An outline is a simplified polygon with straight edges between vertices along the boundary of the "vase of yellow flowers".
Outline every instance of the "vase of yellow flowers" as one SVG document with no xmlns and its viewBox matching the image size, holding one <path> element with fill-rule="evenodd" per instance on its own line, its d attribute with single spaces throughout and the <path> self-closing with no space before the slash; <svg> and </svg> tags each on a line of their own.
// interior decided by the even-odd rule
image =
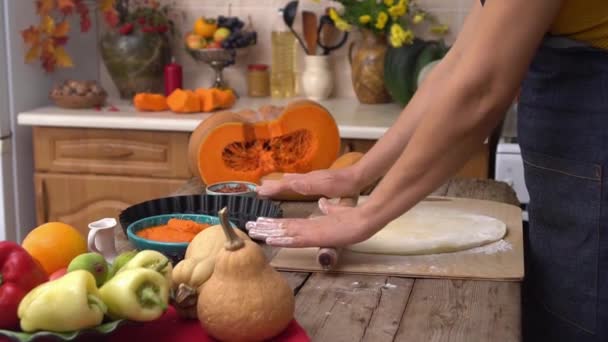
<svg viewBox="0 0 608 342">
<path fill-rule="evenodd" d="M 411 0 L 336 0 L 342 5 L 341 9 L 329 9 L 329 15 L 338 29 L 349 32 L 353 27 L 359 28 L 361 38 L 352 42 L 349 49 L 349 59 L 351 66 L 351 75 L 353 87 L 358 100 L 365 104 L 374 104 L 392 102 L 391 90 L 386 88 L 385 71 L 386 55 L 388 50 L 403 48 L 413 44 L 415 36 L 410 26 L 420 23 L 426 18 L 433 18 L 420 8 Z"/>
</svg>

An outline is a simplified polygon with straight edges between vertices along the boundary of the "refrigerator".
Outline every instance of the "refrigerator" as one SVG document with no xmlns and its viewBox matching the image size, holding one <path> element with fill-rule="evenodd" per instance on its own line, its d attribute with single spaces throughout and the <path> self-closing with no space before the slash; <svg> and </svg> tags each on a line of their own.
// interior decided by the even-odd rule
<svg viewBox="0 0 608 342">
<path fill-rule="evenodd" d="M 20 32 L 31 25 L 36 25 L 39 18 L 36 13 L 36 2 L 31 0 L 0 0 L 0 239 L 21 242 L 28 232 L 37 226 L 34 184 L 33 180 L 34 172 L 32 133 L 32 127 L 18 125 L 18 115 L 22 112 L 50 105 L 48 94 L 54 83 L 67 79 L 99 80 L 100 60 L 97 44 L 98 21 L 94 15 L 90 33 L 78 33 L 79 21 L 78 15 L 73 15 L 69 19 L 72 28 L 66 49 L 75 61 L 74 68 L 58 70 L 50 74 L 43 71 L 39 63 L 26 64 L 23 59 L 27 50 Z M 91 13 L 95 13 L 94 2 L 89 2 Z"/>
<path fill-rule="evenodd" d="M 6 39 L 6 10 L 3 2 L 0 2 L 0 12 L 2 20 L 0 20 L 0 124 L 0 226 L 0 240 L 16 240 L 15 221 L 14 200 L 13 195 L 14 191 L 11 180 L 13 177 L 13 167 L 11 150 L 12 146 L 11 114 L 10 110 L 9 97 L 8 64 L 7 60 Z"/>
</svg>

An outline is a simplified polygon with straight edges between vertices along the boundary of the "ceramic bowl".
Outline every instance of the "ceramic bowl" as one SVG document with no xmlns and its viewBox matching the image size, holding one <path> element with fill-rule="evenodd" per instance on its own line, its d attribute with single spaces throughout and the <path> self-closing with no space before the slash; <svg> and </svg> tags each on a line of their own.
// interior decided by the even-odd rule
<svg viewBox="0 0 608 342">
<path fill-rule="evenodd" d="M 266 217 L 277 218 L 282 217 L 283 213 L 279 205 L 272 200 L 248 196 L 219 196 L 203 194 L 186 195 L 154 199 L 142 202 L 131 206 L 122 211 L 119 216 L 119 221 L 125 235 L 127 235 L 127 227 L 139 220 L 153 216 L 171 214 L 189 214 L 213 216 L 217 217 L 218 213 L 222 208 L 227 207 L 230 221 L 238 226 L 241 230 L 245 230 L 245 224 L 249 221 L 254 221 L 260 217 Z"/>
<path fill-rule="evenodd" d="M 241 196 L 247 196 L 254 197 L 257 195 L 256 190 L 257 185 L 254 183 L 239 181 L 225 181 L 227 182 L 222 182 L 211 184 L 206 187 L 206 193 L 209 195 L 218 195 Z M 237 188 L 242 188 L 247 190 L 240 191 L 236 191 Z M 228 191 L 222 191 L 222 189 L 231 189 Z"/>
<path fill-rule="evenodd" d="M 196 214 L 166 214 L 147 217 L 136 221 L 130 224 L 127 228 L 127 236 L 130 242 L 139 250 L 154 250 L 160 252 L 172 260 L 174 265 L 183 259 L 187 248 L 189 244 L 188 242 L 181 243 L 169 242 L 163 242 L 146 239 L 136 235 L 137 231 L 150 227 L 166 224 L 170 219 L 175 218 L 190 220 L 200 223 L 204 223 L 212 225 L 216 225 L 220 223 L 219 218 L 215 216 Z M 231 222 L 232 226 L 236 228 L 235 224 Z"/>
</svg>

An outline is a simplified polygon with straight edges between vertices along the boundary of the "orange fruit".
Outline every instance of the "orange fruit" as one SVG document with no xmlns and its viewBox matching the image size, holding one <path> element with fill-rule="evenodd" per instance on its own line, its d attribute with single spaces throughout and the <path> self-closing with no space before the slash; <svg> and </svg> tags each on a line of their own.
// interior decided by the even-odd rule
<svg viewBox="0 0 608 342">
<path fill-rule="evenodd" d="M 199 18 L 195 23 L 194 26 L 194 33 L 204 38 L 212 38 L 214 34 L 218 27 L 217 23 L 212 19 Z"/>
<path fill-rule="evenodd" d="M 30 231 L 23 241 L 22 246 L 29 254 L 41 264 L 47 274 L 50 275 L 60 269 L 68 266 L 72 259 L 79 255 L 87 252 L 87 242 L 80 232 L 72 226 L 59 222 L 48 222 Z"/>
</svg>

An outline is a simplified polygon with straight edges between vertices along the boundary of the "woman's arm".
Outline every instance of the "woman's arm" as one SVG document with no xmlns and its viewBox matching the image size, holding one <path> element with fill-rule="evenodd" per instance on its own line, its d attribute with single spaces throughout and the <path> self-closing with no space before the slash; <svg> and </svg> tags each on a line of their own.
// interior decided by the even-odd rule
<svg viewBox="0 0 608 342">
<path fill-rule="evenodd" d="M 369 215 L 368 225 L 375 228 L 383 226 L 410 208 L 426 196 L 463 165 L 477 146 L 483 142 L 502 118 L 515 95 L 539 44 L 561 6 L 561 0 L 511 0 L 507 1 L 487 1 L 477 27 L 466 49 L 440 91 L 434 93 L 434 98 L 424 112 L 423 118 L 405 150 L 361 209 Z"/>
<path fill-rule="evenodd" d="M 447 54 L 431 71 L 393 125 L 387 131 L 353 168 L 354 176 L 361 188 L 370 185 L 386 173 L 403 152 L 423 115 L 429 108 L 437 94 L 437 90 L 441 89 L 455 69 L 469 42 L 476 28 L 482 8 L 479 0 L 475 2 L 456 40 Z"/>
<path fill-rule="evenodd" d="M 338 170 L 319 170 L 304 174 L 285 175 L 280 181 L 267 181 L 257 188 L 259 196 L 271 196 L 282 191 L 291 190 L 304 194 L 320 194 L 330 197 L 339 197 L 354 192 L 358 192 L 384 175 L 402 153 L 422 116 L 433 100 L 434 92 L 441 88 L 450 74 L 454 69 L 469 41 L 468 37 L 472 36 L 481 10 L 481 5 L 476 1 L 457 39 L 447 54 L 430 73 L 398 118 L 388 130 L 357 164 L 351 167 Z"/>
<path fill-rule="evenodd" d="M 357 208 L 342 208 L 321 203 L 327 215 L 311 219 L 263 219 L 246 224 L 252 237 L 264 239 L 269 245 L 291 247 L 307 247 L 342 246 L 362 241 L 370 237 L 391 221 L 408 210 L 442 183 L 465 163 L 472 153 L 488 136 L 504 115 L 513 98 L 540 43 L 561 6 L 562 0 L 511 0 L 507 1 L 489 0 L 477 16 L 471 16 L 467 25 L 469 33 L 460 50 L 451 67 L 442 72 L 442 82 L 427 83 L 417 92 L 410 108 L 418 107 L 420 120 L 405 149 L 366 202 Z M 379 146 L 376 150 L 377 156 L 381 155 Z"/>
</svg>

